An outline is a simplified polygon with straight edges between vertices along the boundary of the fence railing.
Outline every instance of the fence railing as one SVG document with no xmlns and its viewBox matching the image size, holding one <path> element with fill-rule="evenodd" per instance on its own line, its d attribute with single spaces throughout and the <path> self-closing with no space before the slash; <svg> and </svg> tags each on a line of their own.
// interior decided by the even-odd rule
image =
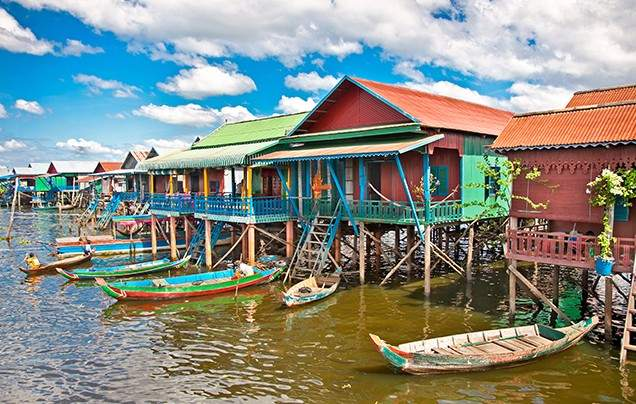
<svg viewBox="0 0 636 404">
<path fill-rule="evenodd" d="M 537 232 L 514 230 L 507 230 L 506 257 L 510 259 L 515 259 L 548 264 L 568 266 L 586 269 L 594 269 L 594 257 L 598 255 L 600 250 L 595 236 L 575 235 L 559 232 Z M 613 253 L 615 260 L 615 271 L 627 272 L 631 271 L 636 244 L 636 238 L 617 238 L 613 248 Z"/>
<path fill-rule="evenodd" d="M 216 196 L 194 196 L 194 212 L 200 214 L 235 217 L 268 216 L 292 216 L 292 211 L 290 202 L 288 198 L 278 197 L 246 197 L 226 195 L 220 195 Z"/>
</svg>

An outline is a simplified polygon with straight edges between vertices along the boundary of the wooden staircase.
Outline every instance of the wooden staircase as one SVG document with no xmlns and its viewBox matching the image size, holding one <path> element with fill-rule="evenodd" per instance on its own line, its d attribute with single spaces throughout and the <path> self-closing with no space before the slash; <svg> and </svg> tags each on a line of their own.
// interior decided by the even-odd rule
<svg viewBox="0 0 636 404">
<path fill-rule="evenodd" d="M 342 216 L 341 202 L 339 201 L 332 217 L 319 216 L 317 204 L 312 213 L 313 219 L 306 225 L 298 246 L 290 262 L 288 271 L 285 280 L 289 279 L 294 280 L 303 280 L 313 276 L 319 275 L 325 266 Z"/>
<path fill-rule="evenodd" d="M 205 258 L 205 225 L 204 221 L 199 221 L 195 232 L 193 235 L 185 255 L 191 255 L 190 259 L 196 263 L 196 265 L 201 265 Z M 212 229 L 211 238 L 211 246 L 213 249 L 220 238 L 225 222 L 221 221 L 217 221 Z"/>
<path fill-rule="evenodd" d="M 634 316 L 636 316 L 636 307 L 635 303 L 636 295 L 636 254 L 635 252 L 634 262 L 632 270 L 630 291 L 629 292 L 627 308 L 622 340 L 620 354 L 620 365 L 621 367 L 625 365 L 628 351 L 636 352 L 636 345 L 632 345 L 631 341 L 632 333 L 636 333 L 636 328 L 634 320 Z"/>
</svg>

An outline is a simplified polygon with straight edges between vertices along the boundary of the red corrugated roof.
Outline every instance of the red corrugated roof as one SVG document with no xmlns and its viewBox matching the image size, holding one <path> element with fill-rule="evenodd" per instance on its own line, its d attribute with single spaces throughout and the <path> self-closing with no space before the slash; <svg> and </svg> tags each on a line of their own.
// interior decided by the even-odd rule
<svg viewBox="0 0 636 404">
<path fill-rule="evenodd" d="M 121 169 L 123 162 L 99 162 L 97 167 L 96 168 L 95 172 L 107 172 Z M 101 166 L 101 171 L 100 169 Z"/>
<path fill-rule="evenodd" d="M 364 79 L 354 78 L 356 82 L 372 91 L 419 121 L 425 127 L 450 129 L 494 135 L 499 135 L 512 116 L 511 112 L 493 108 L 478 104 L 453 98 L 415 90 L 404 87 L 382 83 Z"/>
<path fill-rule="evenodd" d="M 541 112 L 517 115 L 509 123 L 493 144 L 493 148 L 504 149 L 552 147 L 606 143 L 636 142 L 636 101 L 626 102 Z"/>
<path fill-rule="evenodd" d="M 622 86 L 589 90 L 576 92 L 568 103 L 566 108 L 583 106 L 587 106 L 611 103 L 626 101 L 636 100 L 636 84 Z"/>
</svg>

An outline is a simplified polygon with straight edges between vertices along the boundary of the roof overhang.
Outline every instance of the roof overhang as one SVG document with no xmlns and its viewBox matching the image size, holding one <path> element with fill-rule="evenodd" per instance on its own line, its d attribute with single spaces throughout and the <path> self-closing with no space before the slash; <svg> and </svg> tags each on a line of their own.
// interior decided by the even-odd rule
<svg viewBox="0 0 636 404">
<path fill-rule="evenodd" d="M 563 149 L 582 148 L 609 147 L 622 146 L 636 144 L 636 140 L 631 141 L 602 142 L 594 143 L 565 144 L 555 145 L 542 145 L 530 146 L 508 147 L 490 147 L 493 151 L 501 153 L 517 151 L 544 150 L 554 150 Z"/>
<path fill-rule="evenodd" d="M 283 144 L 328 141 L 344 139 L 351 139 L 365 137 L 388 135 L 401 135 L 411 133 L 425 135 L 422 131 L 419 123 L 403 123 L 401 124 L 396 124 L 357 128 L 319 132 L 307 134 L 290 136 L 280 140 L 279 143 Z"/>
<path fill-rule="evenodd" d="M 386 140 L 379 142 L 372 142 L 358 143 L 349 145 L 302 148 L 279 151 L 272 152 L 253 159 L 254 163 L 260 165 L 292 162 L 299 161 L 324 160 L 367 157 L 385 157 L 396 156 L 422 147 L 442 139 L 445 135 L 439 134 L 437 135 L 400 140 Z"/>
</svg>

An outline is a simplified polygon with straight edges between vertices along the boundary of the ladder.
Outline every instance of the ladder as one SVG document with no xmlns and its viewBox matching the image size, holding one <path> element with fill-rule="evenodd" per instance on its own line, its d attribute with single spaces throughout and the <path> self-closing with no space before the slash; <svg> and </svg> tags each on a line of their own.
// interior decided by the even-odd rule
<svg viewBox="0 0 636 404">
<path fill-rule="evenodd" d="M 296 251 L 290 263 L 288 273 L 286 277 L 295 280 L 303 280 L 320 274 L 325 266 L 339 225 L 342 217 L 341 203 L 339 200 L 332 216 L 328 217 L 320 216 L 317 210 L 317 204 L 314 208 L 314 214 L 313 218 L 308 226 L 306 226 Z"/>
<path fill-rule="evenodd" d="M 80 223 L 84 223 L 88 221 L 90 217 L 94 214 L 98 206 L 99 202 L 99 196 L 95 195 L 91 201 L 90 202 L 85 211 L 80 215 L 79 220 Z"/>
<path fill-rule="evenodd" d="M 202 265 L 205 255 L 205 222 L 200 220 L 192 237 L 185 255 L 190 255 L 192 261 L 195 261 L 196 265 Z M 211 233 L 211 248 L 214 248 L 220 238 L 225 222 L 221 221 L 216 221 Z"/>
<path fill-rule="evenodd" d="M 628 351 L 636 352 L 636 345 L 631 345 L 631 339 L 632 333 L 636 333 L 636 327 L 634 323 L 634 317 L 636 314 L 636 308 L 635 304 L 636 294 L 636 252 L 635 250 L 630 289 L 628 297 L 628 301 L 625 321 L 620 353 L 620 366 L 622 367 L 626 363 Z"/>
<path fill-rule="evenodd" d="M 119 207 L 122 201 L 121 194 L 114 194 L 109 202 L 104 209 L 98 221 L 98 229 L 104 229 L 109 223 Z"/>
</svg>

